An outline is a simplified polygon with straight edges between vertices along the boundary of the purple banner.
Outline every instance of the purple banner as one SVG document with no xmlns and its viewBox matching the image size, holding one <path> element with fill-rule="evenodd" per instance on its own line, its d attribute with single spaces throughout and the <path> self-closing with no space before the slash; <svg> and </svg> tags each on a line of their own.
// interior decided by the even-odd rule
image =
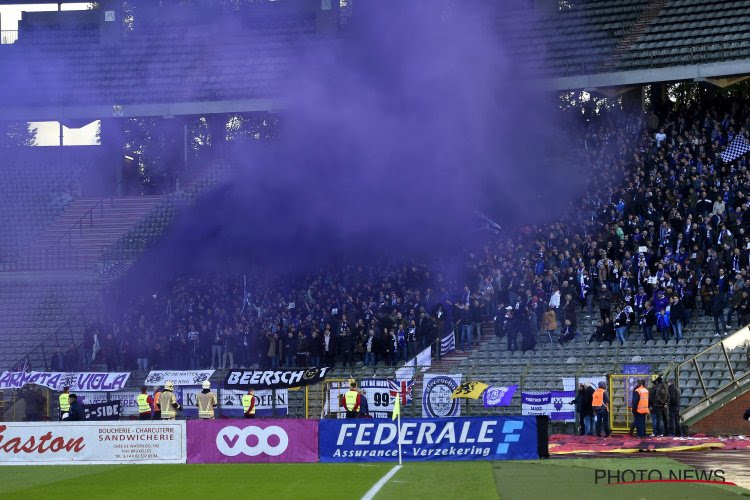
<svg viewBox="0 0 750 500">
<path fill-rule="evenodd" d="M 522 404 L 533 405 L 548 405 L 550 402 L 550 392 L 546 391 L 544 392 L 534 393 L 522 392 Z"/>
<path fill-rule="evenodd" d="M 511 404 L 511 401 L 517 389 L 518 385 L 506 386 L 508 387 L 496 386 L 492 386 L 486 389 L 483 395 L 484 407 L 486 408 L 503 406 L 507 406 Z"/>
<path fill-rule="evenodd" d="M 551 403 L 554 410 L 550 414 L 550 420 L 573 420 L 575 417 L 575 410 L 569 407 L 571 406 L 570 401 L 575 398 L 576 394 L 575 391 L 551 391 L 550 396 Z"/>
<path fill-rule="evenodd" d="M 188 463 L 280 462 L 318 462 L 318 422 L 314 420 L 278 419 L 247 419 L 245 420 L 192 420 L 187 422 L 187 445 Z"/>
<path fill-rule="evenodd" d="M 650 364 L 623 364 L 623 369 L 622 374 L 650 374 L 651 367 Z"/>
</svg>

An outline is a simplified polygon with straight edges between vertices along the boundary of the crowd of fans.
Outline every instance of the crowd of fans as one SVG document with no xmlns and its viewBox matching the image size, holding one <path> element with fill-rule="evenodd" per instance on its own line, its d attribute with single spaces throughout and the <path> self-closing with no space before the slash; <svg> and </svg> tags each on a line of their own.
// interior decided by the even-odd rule
<svg viewBox="0 0 750 500">
<path fill-rule="evenodd" d="M 539 340 L 564 343 L 577 339 L 590 342 L 679 342 L 696 313 L 712 317 L 716 336 L 723 336 L 732 326 L 750 322 L 747 272 L 750 265 L 750 173 L 745 155 L 726 163 L 719 156 L 738 133 L 748 137 L 750 110 L 745 103 L 715 98 L 691 109 L 654 111 L 641 115 L 609 114 L 589 122 L 574 155 L 589 168 L 591 181 L 585 198 L 574 200 L 571 213 L 562 221 L 510 231 L 494 236 L 467 253 L 463 281 L 445 279 L 437 264 L 416 263 L 364 266 L 343 265 L 321 271 L 295 283 L 281 283 L 255 275 L 177 277 L 165 290 L 131 300 L 126 310 L 86 331 L 82 368 L 102 363 L 111 369 L 267 367 L 372 364 L 396 364 L 453 331 L 459 350 L 471 350 L 478 342 L 482 324 L 494 321 L 496 335 L 506 337 L 508 350 L 531 350 Z M 595 332 L 586 339 L 579 334 L 581 318 L 597 322 Z"/>
</svg>

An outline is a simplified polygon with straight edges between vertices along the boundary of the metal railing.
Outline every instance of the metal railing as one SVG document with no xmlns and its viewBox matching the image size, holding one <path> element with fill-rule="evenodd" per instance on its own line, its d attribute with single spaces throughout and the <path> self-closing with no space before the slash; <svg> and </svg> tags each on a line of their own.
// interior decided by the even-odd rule
<svg viewBox="0 0 750 500">
<path fill-rule="evenodd" d="M 87 315 L 86 308 L 81 308 L 74 313 L 51 333 L 44 336 L 38 344 L 27 352 L 24 356 L 11 366 L 18 366 L 23 364 L 25 360 L 29 360 L 31 364 L 31 369 L 41 369 L 37 361 L 41 361 L 44 370 L 50 370 L 50 359 L 53 353 L 58 349 L 66 353 L 70 353 L 78 359 L 82 359 L 82 344 L 76 340 L 76 333 L 73 329 L 78 329 L 79 324 L 82 329 L 99 318 L 99 305 L 95 301 L 96 313 Z"/>
<path fill-rule="evenodd" d="M 673 373 L 679 388 L 685 398 L 685 391 L 689 389 L 693 398 L 700 398 L 697 402 L 692 403 L 681 412 L 683 421 L 692 419 L 713 405 L 719 403 L 728 393 L 740 388 L 750 382 L 750 328 L 746 326 L 696 354 L 685 361 L 678 364 L 666 373 Z"/>
<path fill-rule="evenodd" d="M 0 30 L 0 44 L 11 44 L 15 43 L 18 39 L 18 30 Z"/>
</svg>

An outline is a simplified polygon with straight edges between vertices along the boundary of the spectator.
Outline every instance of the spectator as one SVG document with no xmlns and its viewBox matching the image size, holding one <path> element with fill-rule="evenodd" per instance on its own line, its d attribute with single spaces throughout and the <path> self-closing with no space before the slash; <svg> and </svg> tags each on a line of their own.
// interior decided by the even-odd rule
<svg viewBox="0 0 750 500">
<path fill-rule="evenodd" d="M 672 436 L 682 436 L 682 433 L 680 419 L 680 408 L 681 392 L 675 384 L 675 380 L 671 379 L 668 383 L 669 413 L 669 434 Z"/>
<path fill-rule="evenodd" d="M 557 327 L 557 319 L 554 310 L 550 307 L 548 307 L 543 316 L 542 323 L 542 329 L 547 332 L 551 343 L 552 341 L 552 334 L 556 331 Z"/>
<path fill-rule="evenodd" d="M 640 321 L 644 337 L 644 345 L 649 341 L 654 340 L 652 334 L 653 327 L 655 326 L 657 321 L 655 312 L 652 306 L 650 301 L 646 301 L 645 304 L 643 313 L 641 314 Z"/>
<path fill-rule="evenodd" d="M 611 317 L 611 310 L 612 294 L 607 288 L 606 284 L 602 284 L 599 291 L 598 300 L 599 304 L 600 314 L 602 320 L 606 317 Z"/>
<path fill-rule="evenodd" d="M 312 337 L 310 343 L 310 363 L 311 367 L 320 367 L 325 366 L 321 364 L 323 353 L 323 340 L 319 334 L 318 330 L 313 330 Z"/>
<path fill-rule="evenodd" d="M 375 332 L 372 328 L 368 332 L 368 336 L 366 341 L 365 362 L 365 366 L 375 366 L 377 363 L 376 353 L 378 350 L 378 343 L 375 337 Z"/>
</svg>

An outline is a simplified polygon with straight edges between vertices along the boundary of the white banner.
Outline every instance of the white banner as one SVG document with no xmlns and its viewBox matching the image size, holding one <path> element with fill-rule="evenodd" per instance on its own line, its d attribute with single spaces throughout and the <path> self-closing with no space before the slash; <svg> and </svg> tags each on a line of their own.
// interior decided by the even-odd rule
<svg viewBox="0 0 750 500">
<path fill-rule="evenodd" d="M 145 385 L 150 386 L 161 386 L 167 381 L 172 381 L 177 386 L 200 386 L 202 382 L 210 379 L 215 370 L 170 371 L 158 370 L 151 370 L 145 380 Z"/>
<path fill-rule="evenodd" d="M 361 379 L 358 386 L 364 392 L 367 400 L 369 413 L 373 418 L 388 418 L 394 407 L 396 394 L 392 394 L 393 384 L 387 379 Z M 331 382 L 329 386 L 329 396 L 325 411 L 326 415 L 335 415 L 339 418 L 345 418 L 345 409 L 339 404 L 339 397 L 344 394 L 349 390 L 349 382 Z"/>
<path fill-rule="evenodd" d="M 435 418 L 460 416 L 461 412 L 461 398 L 451 398 L 452 393 L 461 383 L 462 374 L 441 375 L 439 374 L 425 374 L 423 380 L 422 413 L 423 418 Z"/>
<path fill-rule="evenodd" d="M 46 372 L 40 371 L 18 372 L 6 372 L 0 374 L 0 389 L 18 389 L 28 384 L 35 384 L 59 391 L 68 385 L 71 393 L 91 391 L 116 391 L 124 388 L 130 376 L 129 372 L 114 373 L 98 372 Z"/>
<path fill-rule="evenodd" d="M 428 347 L 425 349 L 416 356 L 416 367 L 420 367 L 423 372 L 427 370 L 431 365 L 431 347 Z"/>
<path fill-rule="evenodd" d="M 41 422 L 0 424 L 0 465 L 45 465 L 149 463 L 186 463 L 186 421 L 136 422 L 89 422 L 47 423 Z"/>
<path fill-rule="evenodd" d="M 415 373 L 415 358 L 413 358 L 407 362 L 400 368 L 395 371 L 395 379 L 399 381 L 404 380 L 413 380 Z"/>
</svg>

